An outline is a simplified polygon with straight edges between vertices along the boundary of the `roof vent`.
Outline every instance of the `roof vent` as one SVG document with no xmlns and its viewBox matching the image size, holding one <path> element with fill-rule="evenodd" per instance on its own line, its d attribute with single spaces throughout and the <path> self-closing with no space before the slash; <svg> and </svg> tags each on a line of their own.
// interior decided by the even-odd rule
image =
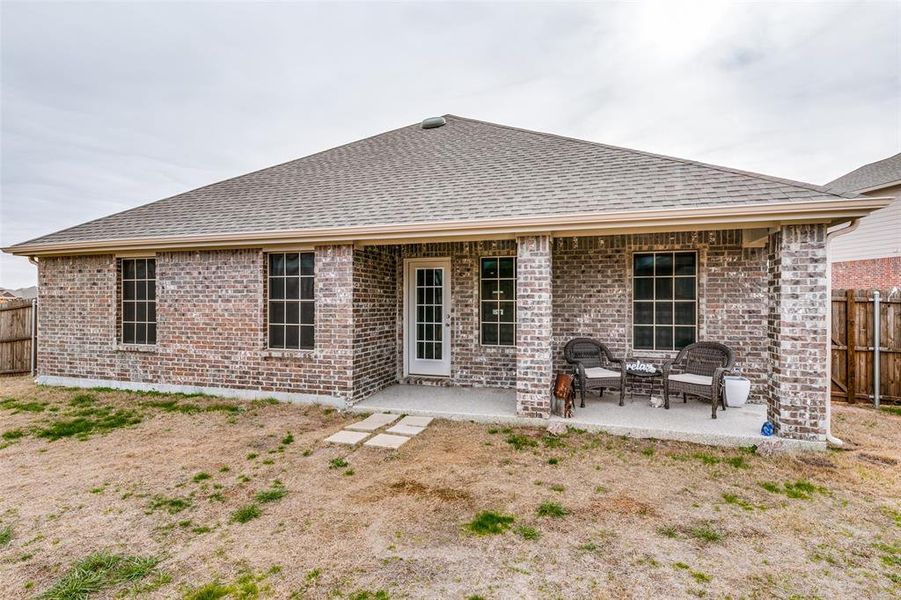
<svg viewBox="0 0 901 600">
<path fill-rule="evenodd" d="M 423 120 L 421 124 L 422 129 L 429 129 L 443 127 L 446 123 L 446 119 L 443 117 L 431 117 Z"/>
</svg>

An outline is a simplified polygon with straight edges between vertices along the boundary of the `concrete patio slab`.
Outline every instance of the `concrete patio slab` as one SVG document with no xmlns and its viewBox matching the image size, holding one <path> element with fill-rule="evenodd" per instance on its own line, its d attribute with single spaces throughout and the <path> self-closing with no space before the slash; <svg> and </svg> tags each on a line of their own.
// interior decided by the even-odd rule
<svg viewBox="0 0 901 600">
<path fill-rule="evenodd" d="M 366 432 L 361 432 L 342 430 L 330 436 L 323 441 L 331 443 L 350 445 L 356 445 L 369 436 L 370 434 Z"/>
<path fill-rule="evenodd" d="M 527 425 L 546 427 L 551 421 L 560 421 L 571 427 L 633 437 L 683 441 L 722 446 L 750 446 L 768 440 L 778 440 L 784 448 L 818 450 L 825 449 L 825 444 L 762 436 L 759 430 L 767 418 L 765 405 L 757 404 L 720 411 L 716 420 L 710 418 L 710 404 L 691 398 L 686 405 L 677 399 L 668 410 L 650 407 L 646 397 L 626 398 L 626 406 L 618 407 L 618 393 L 603 398 L 591 393 L 584 409 L 577 406 L 573 418 L 552 417 L 548 419 L 517 417 L 515 389 L 445 387 L 398 384 L 385 389 L 351 407 L 350 411 L 369 412 L 376 411 L 482 422 Z"/>
<path fill-rule="evenodd" d="M 372 432 L 380 428 L 390 424 L 398 419 L 400 415 L 380 412 L 371 415 L 362 421 L 346 426 L 345 429 L 359 431 Z"/>
<path fill-rule="evenodd" d="M 425 430 L 427 428 L 420 426 L 407 425 L 401 422 L 386 430 L 387 433 L 408 436 L 415 436 Z"/>
<path fill-rule="evenodd" d="M 398 425 L 404 425 L 418 427 L 425 427 L 429 425 L 434 417 L 409 415 L 404 417 L 399 421 Z"/>
<path fill-rule="evenodd" d="M 406 436 L 392 435 L 384 433 L 381 433 L 376 435 L 364 443 L 364 446 L 383 448 L 396 449 L 412 438 Z"/>
</svg>

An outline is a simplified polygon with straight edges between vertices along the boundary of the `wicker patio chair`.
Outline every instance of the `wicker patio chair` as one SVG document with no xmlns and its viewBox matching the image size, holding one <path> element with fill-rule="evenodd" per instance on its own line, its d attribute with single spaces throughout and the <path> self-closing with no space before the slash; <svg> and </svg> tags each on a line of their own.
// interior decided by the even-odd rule
<svg viewBox="0 0 901 600">
<path fill-rule="evenodd" d="M 669 410 L 669 394 L 682 392 L 684 402 L 687 402 L 686 393 L 710 400 L 712 405 L 712 418 L 716 420 L 717 402 L 722 403 L 722 409 L 726 410 L 725 401 L 722 394 L 723 377 L 735 364 L 735 353 L 727 346 L 714 342 L 698 342 L 684 347 L 674 359 L 664 362 L 662 367 L 664 383 L 664 394 L 665 408 Z M 678 372 L 673 372 L 674 366 Z"/>
<path fill-rule="evenodd" d="M 579 387 L 582 408 L 585 408 L 585 393 L 590 390 L 598 390 L 602 395 L 605 388 L 620 389 L 619 405 L 623 407 L 624 401 L 625 377 L 624 360 L 613 357 L 607 346 L 600 342 L 589 338 L 575 338 L 567 343 L 564 349 L 564 356 L 567 362 L 574 366 L 574 372 L 575 384 Z"/>
</svg>

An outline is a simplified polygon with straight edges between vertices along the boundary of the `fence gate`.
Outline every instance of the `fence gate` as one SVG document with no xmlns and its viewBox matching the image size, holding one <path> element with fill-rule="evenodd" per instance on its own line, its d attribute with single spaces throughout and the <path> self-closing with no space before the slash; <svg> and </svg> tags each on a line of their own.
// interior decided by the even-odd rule
<svg viewBox="0 0 901 600">
<path fill-rule="evenodd" d="M 34 349 L 32 343 L 32 322 L 33 306 L 31 300 L 15 300 L 0 304 L 0 375 L 31 372 L 32 367 L 33 353 Z"/>
<path fill-rule="evenodd" d="M 837 400 L 874 402 L 874 355 L 875 325 L 874 300 L 869 290 L 835 290 L 832 299 L 832 334 L 831 347 L 832 359 L 831 390 L 832 398 Z M 880 402 L 886 404 L 901 404 L 901 298 L 886 299 L 889 293 L 884 293 L 880 303 Z"/>
</svg>

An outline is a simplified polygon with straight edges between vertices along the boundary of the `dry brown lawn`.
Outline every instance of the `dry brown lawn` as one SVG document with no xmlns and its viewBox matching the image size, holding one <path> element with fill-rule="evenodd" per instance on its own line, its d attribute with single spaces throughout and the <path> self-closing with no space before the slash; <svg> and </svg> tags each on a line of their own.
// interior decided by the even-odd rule
<svg viewBox="0 0 901 600">
<path fill-rule="evenodd" d="M 39 596 L 52 589 L 58 598 L 75 597 L 56 585 L 73 565 L 98 552 L 159 559 L 155 567 L 134 580 L 101 582 L 95 597 L 217 598 L 217 590 L 232 597 L 317 598 L 887 598 L 901 593 L 901 417 L 856 407 L 834 406 L 834 433 L 852 444 L 849 450 L 765 458 L 746 451 L 573 432 L 557 440 L 546 439 L 544 431 L 438 420 L 398 451 L 324 446 L 322 439 L 359 417 L 314 407 L 102 391 L 36 387 L 26 378 L 0 379 L 0 591 L 8 598 Z M 500 534 L 477 535 L 466 527 L 483 510 L 514 518 Z M 106 419 L 109 429 L 53 440 L 46 437 L 76 431 Z M 236 522 L 236 511 L 251 505 L 248 521 Z M 258 492 L 275 489 L 268 502 L 254 500 Z"/>
</svg>

